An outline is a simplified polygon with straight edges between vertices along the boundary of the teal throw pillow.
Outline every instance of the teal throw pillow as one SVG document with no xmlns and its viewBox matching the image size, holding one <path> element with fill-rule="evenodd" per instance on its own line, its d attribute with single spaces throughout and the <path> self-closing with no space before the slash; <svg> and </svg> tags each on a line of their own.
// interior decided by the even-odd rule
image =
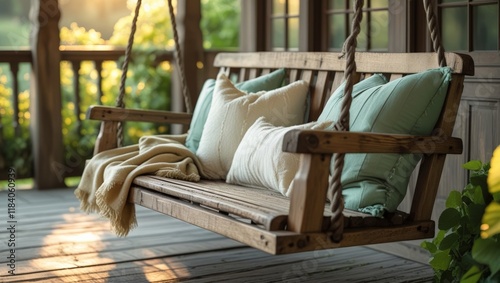
<svg viewBox="0 0 500 283">
<path fill-rule="evenodd" d="M 213 91 L 214 91 L 216 81 L 213 79 L 209 79 L 204 83 L 194 110 L 185 146 L 190 149 L 194 153 L 196 153 L 208 115 L 212 102 Z M 236 84 L 235 85 L 238 89 L 246 92 L 253 93 L 261 91 L 268 91 L 276 89 L 282 86 L 286 73 L 284 69 L 278 69 L 268 74 Z"/>
<path fill-rule="evenodd" d="M 353 99 L 350 111 L 350 130 L 354 132 L 370 132 L 419 135 L 430 135 L 442 109 L 451 76 L 451 68 L 438 68 L 415 74 L 410 75 L 385 83 L 385 78 L 379 74 L 374 75 L 355 85 L 353 89 Z M 405 196 L 410 176 L 422 156 L 415 154 L 346 154 L 342 178 L 343 194 L 346 208 L 360 211 L 381 217 L 385 211 L 394 212 Z M 318 121 L 337 121 L 341 107 L 344 85 L 340 86 L 334 93 L 327 103 Z M 334 170 L 332 161 L 331 170 Z"/>
</svg>

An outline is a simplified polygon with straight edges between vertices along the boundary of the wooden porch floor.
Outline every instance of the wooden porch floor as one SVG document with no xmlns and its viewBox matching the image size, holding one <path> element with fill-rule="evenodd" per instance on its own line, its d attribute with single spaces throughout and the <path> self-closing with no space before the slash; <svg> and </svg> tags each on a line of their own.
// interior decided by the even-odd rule
<svg viewBox="0 0 500 283">
<path fill-rule="evenodd" d="M 72 188 L 49 191 L 17 190 L 16 195 L 15 268 L 16 276 L 9 275 L 8 257 L 10 253 L 8 243 L 11 233 L 4 228 L 0 232 L 0 282 L 175 282 L 179 281 L 198 282 L 432 282 L 432 269 L 427 265 L 407 260 L 365 247 L 357 247 L 280 256 L 272 256 L 223 237 L 138 206 L 137 213 L 139 226 L 126 237 L 120 238 L 111 233 L 107 221 L 95 215 L 80 213 L 78 200 L 74 197 Z M 1 228 L 7 226 L 7 192 L 0 191 Z"/>
</svg>

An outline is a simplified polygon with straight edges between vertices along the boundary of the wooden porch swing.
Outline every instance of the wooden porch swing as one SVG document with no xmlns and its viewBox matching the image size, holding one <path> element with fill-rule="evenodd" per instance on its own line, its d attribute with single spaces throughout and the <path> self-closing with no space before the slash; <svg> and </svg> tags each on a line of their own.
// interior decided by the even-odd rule
<svg viewBox="0 0 500 283">
<path fill-rule="evenodd" d="M 292 130 L 284 136 L 283 151 L 300 154 L 300 168 L 294 179 L 292 195 L 289 199 L 278 192 L 229 184 L 224 181 L 205 180 L 191 182 L 148 175 L 143 175 L 135 178 L 129 192 L 128 201 L 157 211 L 220 234 L 271 254 L 283 254 L 315 250 L 428 238 L 434 237 L 435 223 L 430 219 L 446 155 L 462 153 L 462 141 L 451 136 L 463 88 L 464 76 L 474 74 L 473 60 L 467 55 L 444 52 L 440 44 L 434 12 L 434 1 L 424 0 L 429 27 L 436 53 L 383 53 L 355 52 L 357 35 L 360 30 L 363 0 L 355 0 L 352 32 L 344 46 L 345 54 L 326 52 L 283 52 L 221 53 L 215 58 L 214 66 L 220 68 L 220 72 L 237 77 L 240 82 L 267 74 L 276 69 L 284 68 L 288 82 L 303 80 L 309 83 L 310 107 L 308 121 L 316 121 L 332 92 L 345 83 L 341 114 L 335 131 L 317 130 Z M 449 66 L 452 70 L 444 104 L 431 136 L 364 132 L 349 132 L 349 112 L 354 84 L 379 73 L 390 81 L 441 66 Z M 341 177 L 345 153 L 373 153 L 422 154 L 422 159 L 418 168 L 418 175 L 410 213 L 396 212 L 387 214 L 382 218 L 351 210 L 345 209 L 342 194 Z M 88 112 L 88 118 L 103 121 L 96 145 L 95 154 L 116 147 L 120 144 L 120 124 L 127 121 L 143 121 L 169 123 L 189 124 L 192 110 L 188 95 L 184 92 L 188 113 L 180 113 L 127 109 L 123 109 L 124 82 L 140 4 L 139 0 L 126 56 L 120 94 L 117 107 L 92 106 Z M 181 53 L 173 21 L 178 63 L 182 71 Z M 333 176 L 329 182 L 331 154 L 335 159 Z M 169 0 L 171 20 L 175 19 Z"/>
</svg>

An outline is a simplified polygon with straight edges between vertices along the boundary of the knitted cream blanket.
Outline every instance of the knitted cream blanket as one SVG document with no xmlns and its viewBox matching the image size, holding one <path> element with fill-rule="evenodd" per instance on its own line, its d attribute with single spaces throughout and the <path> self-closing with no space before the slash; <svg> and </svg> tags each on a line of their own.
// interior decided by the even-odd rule
<svg viewBox="0 0 500 283">
<path fill-rule="evenodd" d="M 201 175 L 197 168 L 201 167 L 195 155 L 184 146 L 186 135 L 168 135 L 163 136 L 145 136 L 141 138 L 138 144 L 101 152 L 93 157 L 86 166 L 79 185 L 74 193 L 81 202 L 81 209 L 87 213 L 96 212 L 110 220 L 112 230 L 119 236 L 126 236 L 130 230 L 137 226 L 134 204 L 127 202 L 127 198 L 133 179 L 141 174 L 153 174 L 159 176 L 190 181 L 199 181 Z"/>
</svg>

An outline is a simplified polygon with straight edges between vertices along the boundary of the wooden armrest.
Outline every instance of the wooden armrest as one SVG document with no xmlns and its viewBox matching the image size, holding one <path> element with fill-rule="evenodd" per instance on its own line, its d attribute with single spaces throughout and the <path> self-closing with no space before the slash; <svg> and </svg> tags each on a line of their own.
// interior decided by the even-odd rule
<svg viewBox="0 0 500 283">
<path fill-rule="evenodd" d="M 291 130 L 285 134 L 283 142 L 283 151 L 287 152 L 302 153 L 318 153 L 322 154 L 343 153 L 412 153 L 435 154 L 461 154 L 463 150 L 463 144 L 461 139 L 452 137 L 434 136 L 419 136 L 391 134 L 356 132 L 340 132 L 320 130 Z"/>
<path fill-rule="evenodd" d="M 122 122 L 124 121 L 147 122 L 181 124 L 190 125 L 192 114 L 185 113 L 164 111 L 152 110 L 127 109 L 105 106 L 91 106 L 87 112 L 87 119 L 93 120 L 110 121 Z"/>
</svg>

